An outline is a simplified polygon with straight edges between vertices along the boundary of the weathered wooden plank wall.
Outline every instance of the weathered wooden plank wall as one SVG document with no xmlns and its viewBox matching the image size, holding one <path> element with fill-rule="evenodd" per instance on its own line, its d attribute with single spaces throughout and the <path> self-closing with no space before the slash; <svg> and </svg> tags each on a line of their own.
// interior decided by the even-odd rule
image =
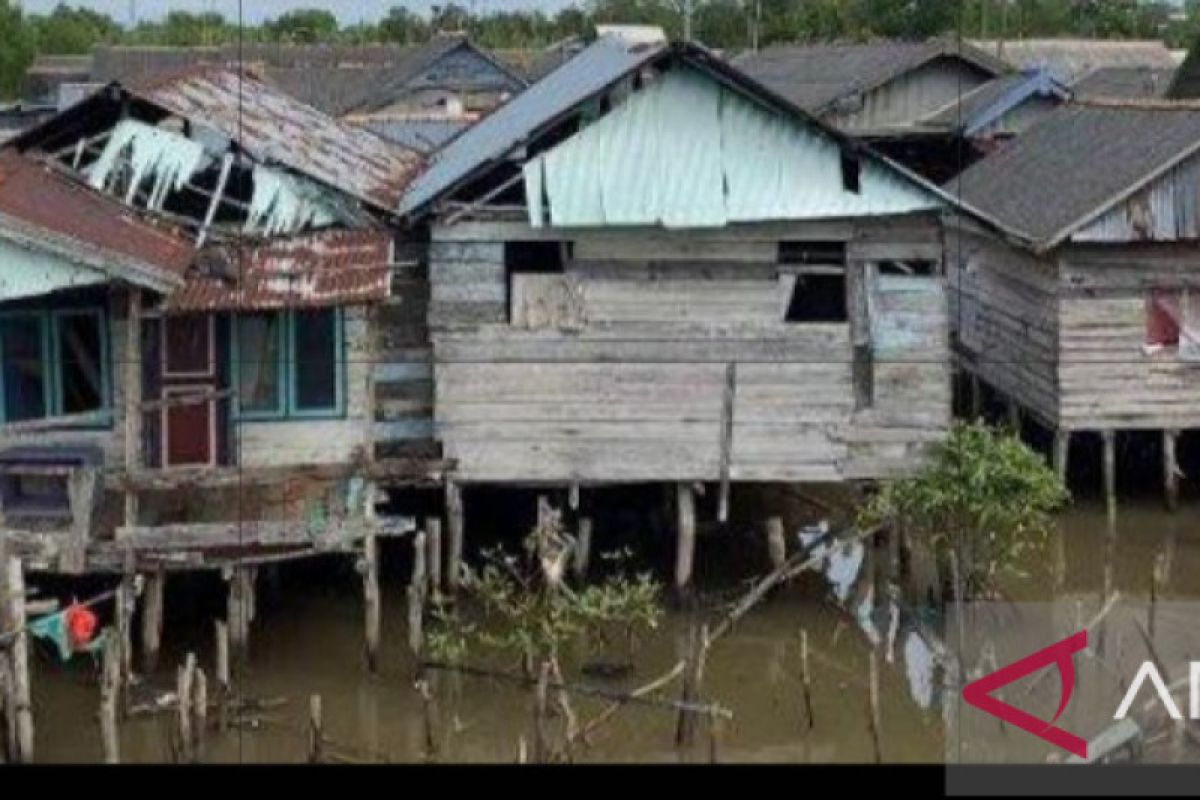
<svg viewBox="0 0 1200 800">
<path fill-rule="evenodd" d="M 978 376 L 1053 426 L 1059 419 L 1058 376 L 1058 329 L 1057 266 L 1054 260 L 1040 260 L 986 235 L 955 229 L 947 231 L 946 257 L 952 328 L 956 335 L 958 352 L 966 367 Z"/>
<path fill-rule="evenodd" d="M 855 132 L 876 131 L 909 125 L 956 100 L 963 94 L 987 81 L 989 75 L 956 59 L 944 58 L 932 61 L 920 68 L 912 71 L 876 90 L 866 93 L 861 107 L 831 116 L 830 121 L 838 127 Z"/>
<path fill-rule="evenodd" d="M 725 447 L 731 481 L 837 480 L 913 469 L 924 443 L 943 435 L 949 419 L 949 355 L 944 281 L 940 274 L 879 286 L 874 313 L 884 346 L 877 403 L 855 412 L 849 324 L 784 322 L 791 283 L 775 262 L 779 238 L 811 238 L 802 225 L 791 226 L 792 237 L 775 225 L 692 235 L 666 232 L 572 233 L 574 255 L 561 274 L 528 283 L 529 291 L 553 289 L 554 302 L 539 311 L 562 324 L 528 328 L 540 316 L 522 311 L 510 325 L 503 238 L 542 238 L 545 232 L 471 224 L 478 241 L 465 241 L 462 225 L 435 231 L 431 252 L 431 326 L 434 349 L 435 431 L 462 482 L 548 481 L 611 482 L 721 479 Z M 940 232 L 927 224 L 892 228 L 881 239 L 862 238 L 873 258 L 940 255 Z M 724 444 L 723 414 L 731 413 L 731 442 Z"/>
</svg>

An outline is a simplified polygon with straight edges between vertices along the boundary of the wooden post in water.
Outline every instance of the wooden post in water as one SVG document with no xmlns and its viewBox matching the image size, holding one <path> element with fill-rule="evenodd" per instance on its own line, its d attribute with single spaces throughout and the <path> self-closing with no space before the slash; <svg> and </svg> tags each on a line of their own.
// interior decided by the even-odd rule
<svg viewBox="0 0 1200 800">
<path fill-rule="evenodd" d="M 1071 432 L 1065 429 L 1058 429 L 1054 436 L 1052 461 L 1054 469 L 1064 487 L 1067 482 L 1067 477 L 1069 465 L 1069 452 Z"/>
<path fill-rule="evenodd" d="M 15 634 L 8 646 L 9 670 L 11 685 L 7 711 L 14 718 L 10 723 L 13 732 L 11 748 L 18 763 L 32 763 L 34 756 L 34 723 L 32 714 L 29 663 L 29 652 L 25 598 L 25 587 L 22 563 L 18 557 L 6 555 L 6 551 L 0 548 L 0 553 L 5 554 L 3 591 L 4 618 L 0 630 Z"/>
<path fill-rule="evenodd" d="M 378 657 L 381 633 L 381 600 L 378 573 L 378 563 L 377 542 L 374 529 L 369 526 L 363 542 L 363 576 L 365 643 L 365 656 L 368 670 L 373 674 L 378 671 Z"/>
<path fill-rule="evenodd" d="M 442 567 L 442 521 L 438 516 L 427 517 L 425 526 L 427 538 L 426 547 L 427 552 L 428 584 L 431 595 L 436 599 L 440 596 L 444 583 L 444 579 Z"/>
<path fill-rule="evenodd" d="M 800 633 L 801 655 L 801 672 L 804 708 L 806 720 L 806 730 L 813 730 L 815 723 L 815 718 L 812 704 L 807 631 L 802 628 Z"/>
<path fill-rule="evenodd" d="M 549 739 L 548 713 L 548 687 L 551 665 L 549 661 L 544 661 L 541 666 L 535 690 L 534 705 L 534 752 L 533 759 L 534 763 L 545 763 L 548 759 L 550 750 Z"/>
<path fill-rule="evenodd" d="M 205 747 L 205 740 L 208 729 L 208 697 L 207 678 L 204 669 L 197 667 L 194 675 L 192 704 L 193 720 L 191 728 L 193 737 L 192 757 L 195 762 L 202 760 Z"/>
<path fill-rule="evenodd" d="M 251 568 L 240 566 L 232 567 L 230 578 L 227 606 L 227 620 L 230 644 L 234 652 L 242 653 L 248 645 L 249 631 L 253 613 L 253 599 L 254 583 Z"/>
<path fill-rule="evenodd" d="M 1115 516 L 1116 510 L 1116 475 L 1115 452 L 1115 432 L 1109 428 L 1101 432 L 1103 455 L 1103 471 L 1104 487 L 1107 509 L 1110 517 Z"/>
<path fill-rule="evenodd" d="M 145 586 L 145 599 L 143 603 L 141 626 L 142 641 L 143 671 L 148 675 L 152 674 L 156 668 L 160 650 L 163 625 L 164 605 L 164 597 L 166 577 L 165 571 L 161 567 L 147 578 Z"/>
<path fill-rule="evenodd" d="M 872 647 L 869 657 L 869 723 L 876 763 L 882 763 L 883 757 L 881 745 L 882 735 L 880 716 L 878 660 L 876 650 Z"/>
<path fill-rule="evenodd" d="M 323 759 L 323 746 L 324 742 L 323 731 L 322 702 L 319 694 L 310 695 L 308 734 L 308 762 L 314 764 L 321 763 Z"/>
<path fill-rule="evenodd" d="M 783 521 L 780 516 L 771 516 L 766 523 L 766 531 L 767 549 L 772 570 L 779 570 L 783 565 L 787 558 L 785 533 Z"/>
<path fill-rule="evenodd" d="M 414 559 L 410 583 L 407 590 L 408 608 L 408 624 L 409 646 L 415 656 L 419 657 L 422 651 L 423 637 L 423 621 L 426 574 L 426 536 L 424 532 L 418 532 L 415 536 L 413 542 Z"/>
<path fill-rule="evenodd" d="M 677 552 L 675 570 L 675 586 L 678 591 L 682 592 L 688 588 L 692 577 L 696 539 L 695 497 L 693 488 L 687 482 L 680 482 L 677 486 Z"/>
<path fill-rule="evenodd" d="M 1175 511 L 1178 505 L 1179 485 L 1179 468 L 1177 458 L 1177 442 L 1180 431 L 1167 429 L 1163 431 L 1163 474 L 1165 502 L 1168 510 Z"/>
<path fill-rule="evenodd" d="M 188 653 L 182 666 L 177 671 L 177 708 L 176 721 L 179 746 L 179 757 L 182 762 L 189 763 L 194 760 L 193 716 L 192 707 L 194 696 L 193 688 L 196 663 L 194 654 Z"/>
<path fill-rule="evenodd" d="M 99 715 L 103 757 L 105 764 L 120 764 L 120 755 L 118 725 L 118 703 L 121 692 L 121 657 L 119 640 L 114 636 L 106 635 L 103 645 L 103 651 L 100 710 Z"/>
<path fill-rule="evenodd" d="M 217 722 L 218 730 L 224 730 L 226 726 L 226 706 L 229 698 L 231 685 L 230 676 L 229 647 L 228 626 L 222 620 L 216 620 L 214 624 L 215 648 L 215 673 L 217 700 Z"/>
<path fill-rule="evenodd" d="M 689 707 L 698 701 L 703 675 L 705 651 L 707 646 L 708 628 L 693 621 L 689 629 L 687 651 L 685 658 L 681 698 L 681 706 L 677 722 L 676 745 L 683 747 L 689 747 L 694 743 L 697 720 L 697 713 Z"/>
<path fill-rule="evenodd" d="M 464 509 L 461 486 L 453 481 L 446 481 L 446 499 L 447 531 L 446 587 L 448 592 L 455 593 L 459 584 L 464 535 Z"/>
<path fill-rule="evenodd" d="M 593 524 L 591 518 L 584 517 L 579 519 L 577 539 L 573 562 L 573 570 L 576 580 L 581 583 L 586 581 L 589 566 L 592 541 Z"/>
<path fill-rule="evenodd" d="M 117 630 L 120 644 L 122 711 L 127 715 L 131 702 L 131 689 L 133 682 L 133 618 L 136 608 L 138 577 L 135 571 L 135 556 L 130 548 L 125 553 L 125 563 L 123 577 L 117 591 L 115 605 Z"/>
</svg>

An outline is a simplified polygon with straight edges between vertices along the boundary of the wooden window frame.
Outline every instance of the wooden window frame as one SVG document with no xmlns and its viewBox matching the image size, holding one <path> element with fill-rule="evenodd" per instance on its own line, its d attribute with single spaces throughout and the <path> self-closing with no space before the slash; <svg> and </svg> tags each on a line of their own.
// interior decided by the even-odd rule
<svg viewBox="0 0 1200 800">
<path fill-rule="evenodd" d="M 23 309 L 0 312 L 0 320 L 22 317 L 33 318 L 38 322 L 40 341 L 40 356 L 44 368 L 42 378 L 44 402 L 43 419 L 64 415 L 62 364 L 59 347 L 61 343 L 60 319 L 70 316 L 88 316 L 96 318 L 100 339 L 100 406 L 91 413 L 97 414 L 97 422 L 78 425 L 80 429 L 103 429 L 112 427 L 112 369 L 108 317 L 107 310 L 101 306 L 82 306 L 78 308 L 52 309 Z M 5 401 L 3 364 L 0 362 L 0 422 L 7 422 L 9 418 Z"/>
<path fill-rule="evenodd" d="M 241 407 L 240 394 L 234 391 L 233 416 L 235 421 L 281 422 L 303 420 L 344 418 L 346 414 L 347 374 L 345 324 L 344 308 L 338 307 L 299 310 L 328 311 L 334 313 L 335 351 L 335 404 L 327 408 L 301 409 L 298 404 L 296 382 L 297 378 L 295 341 L 296 309 L 277 309 L 266 312 L 279 316 L 282 322 L 278 329 L 282 338 L 278 352 L 279 391 L 275 410 L 244 411 Z M 231 329 L 231 381 L 235 387 L 240 385 L 239 333 L 238 326 L 241 315 L 234 314 Z"/>
</svg>

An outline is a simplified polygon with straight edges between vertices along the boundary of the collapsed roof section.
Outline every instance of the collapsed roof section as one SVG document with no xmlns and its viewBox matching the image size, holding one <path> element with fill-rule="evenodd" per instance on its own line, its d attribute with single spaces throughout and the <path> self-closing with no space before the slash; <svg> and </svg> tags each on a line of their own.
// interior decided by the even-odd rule
<svg viewBox="0 0 1200 800">
<path fill-rule="evenodd" d="M 0 301 L 116 280 L 159 292 L 168 292 L 181 285 L 195 254 L 194 244 L 174 225 L 153 223 L 115 199 L 83 185 L 52 164 L 41 163 L 12 151 L 1 151 L 0 156 L 0 245 L 6 255 L 6 268 L 0 276 Z"/>
<path fill-rule="evenodd" d="M 40 239 L 66 238 L 61 244 L 69 258 L 94 259 L 102 252 L 112 270 L 59 276 L 44 291 L 54 291 L 63 284 L 121 279 L 166 296 L 169 310 L 205 310 L 353 304 L 378 301 L 387 295 L 391 240 L 385 221 L 423 160 L 415 150 L 390 144 L 372 133 L 337 122 L 242 73 L 205 66 L 153 81 L 110 87 L 23 136 L 3 153 L 11 204 L 25 216 L 0 217 L 1 236 L 26 226 Z"/>
</svg>

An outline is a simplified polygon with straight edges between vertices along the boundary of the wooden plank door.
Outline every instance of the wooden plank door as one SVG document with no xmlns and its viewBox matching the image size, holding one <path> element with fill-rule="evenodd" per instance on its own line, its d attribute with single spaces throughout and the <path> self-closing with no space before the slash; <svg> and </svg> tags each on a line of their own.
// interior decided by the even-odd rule
<svg viewBox="0 0 1200 800">
<path fill-rule="evenodd" d="M 165 316 L 162 326 L 162 400 L 169 401 L 174 398 L 203 396 L 215 394 L 217 382 L 215 319 L 210 315 Z M 162 411 L 162 441 L 164 466 L 216 465 L 217 456 L 217 418 L 215 402 L 211 397 L 203 402 L 183 404 L 164 404 Z"/>
</svg>

